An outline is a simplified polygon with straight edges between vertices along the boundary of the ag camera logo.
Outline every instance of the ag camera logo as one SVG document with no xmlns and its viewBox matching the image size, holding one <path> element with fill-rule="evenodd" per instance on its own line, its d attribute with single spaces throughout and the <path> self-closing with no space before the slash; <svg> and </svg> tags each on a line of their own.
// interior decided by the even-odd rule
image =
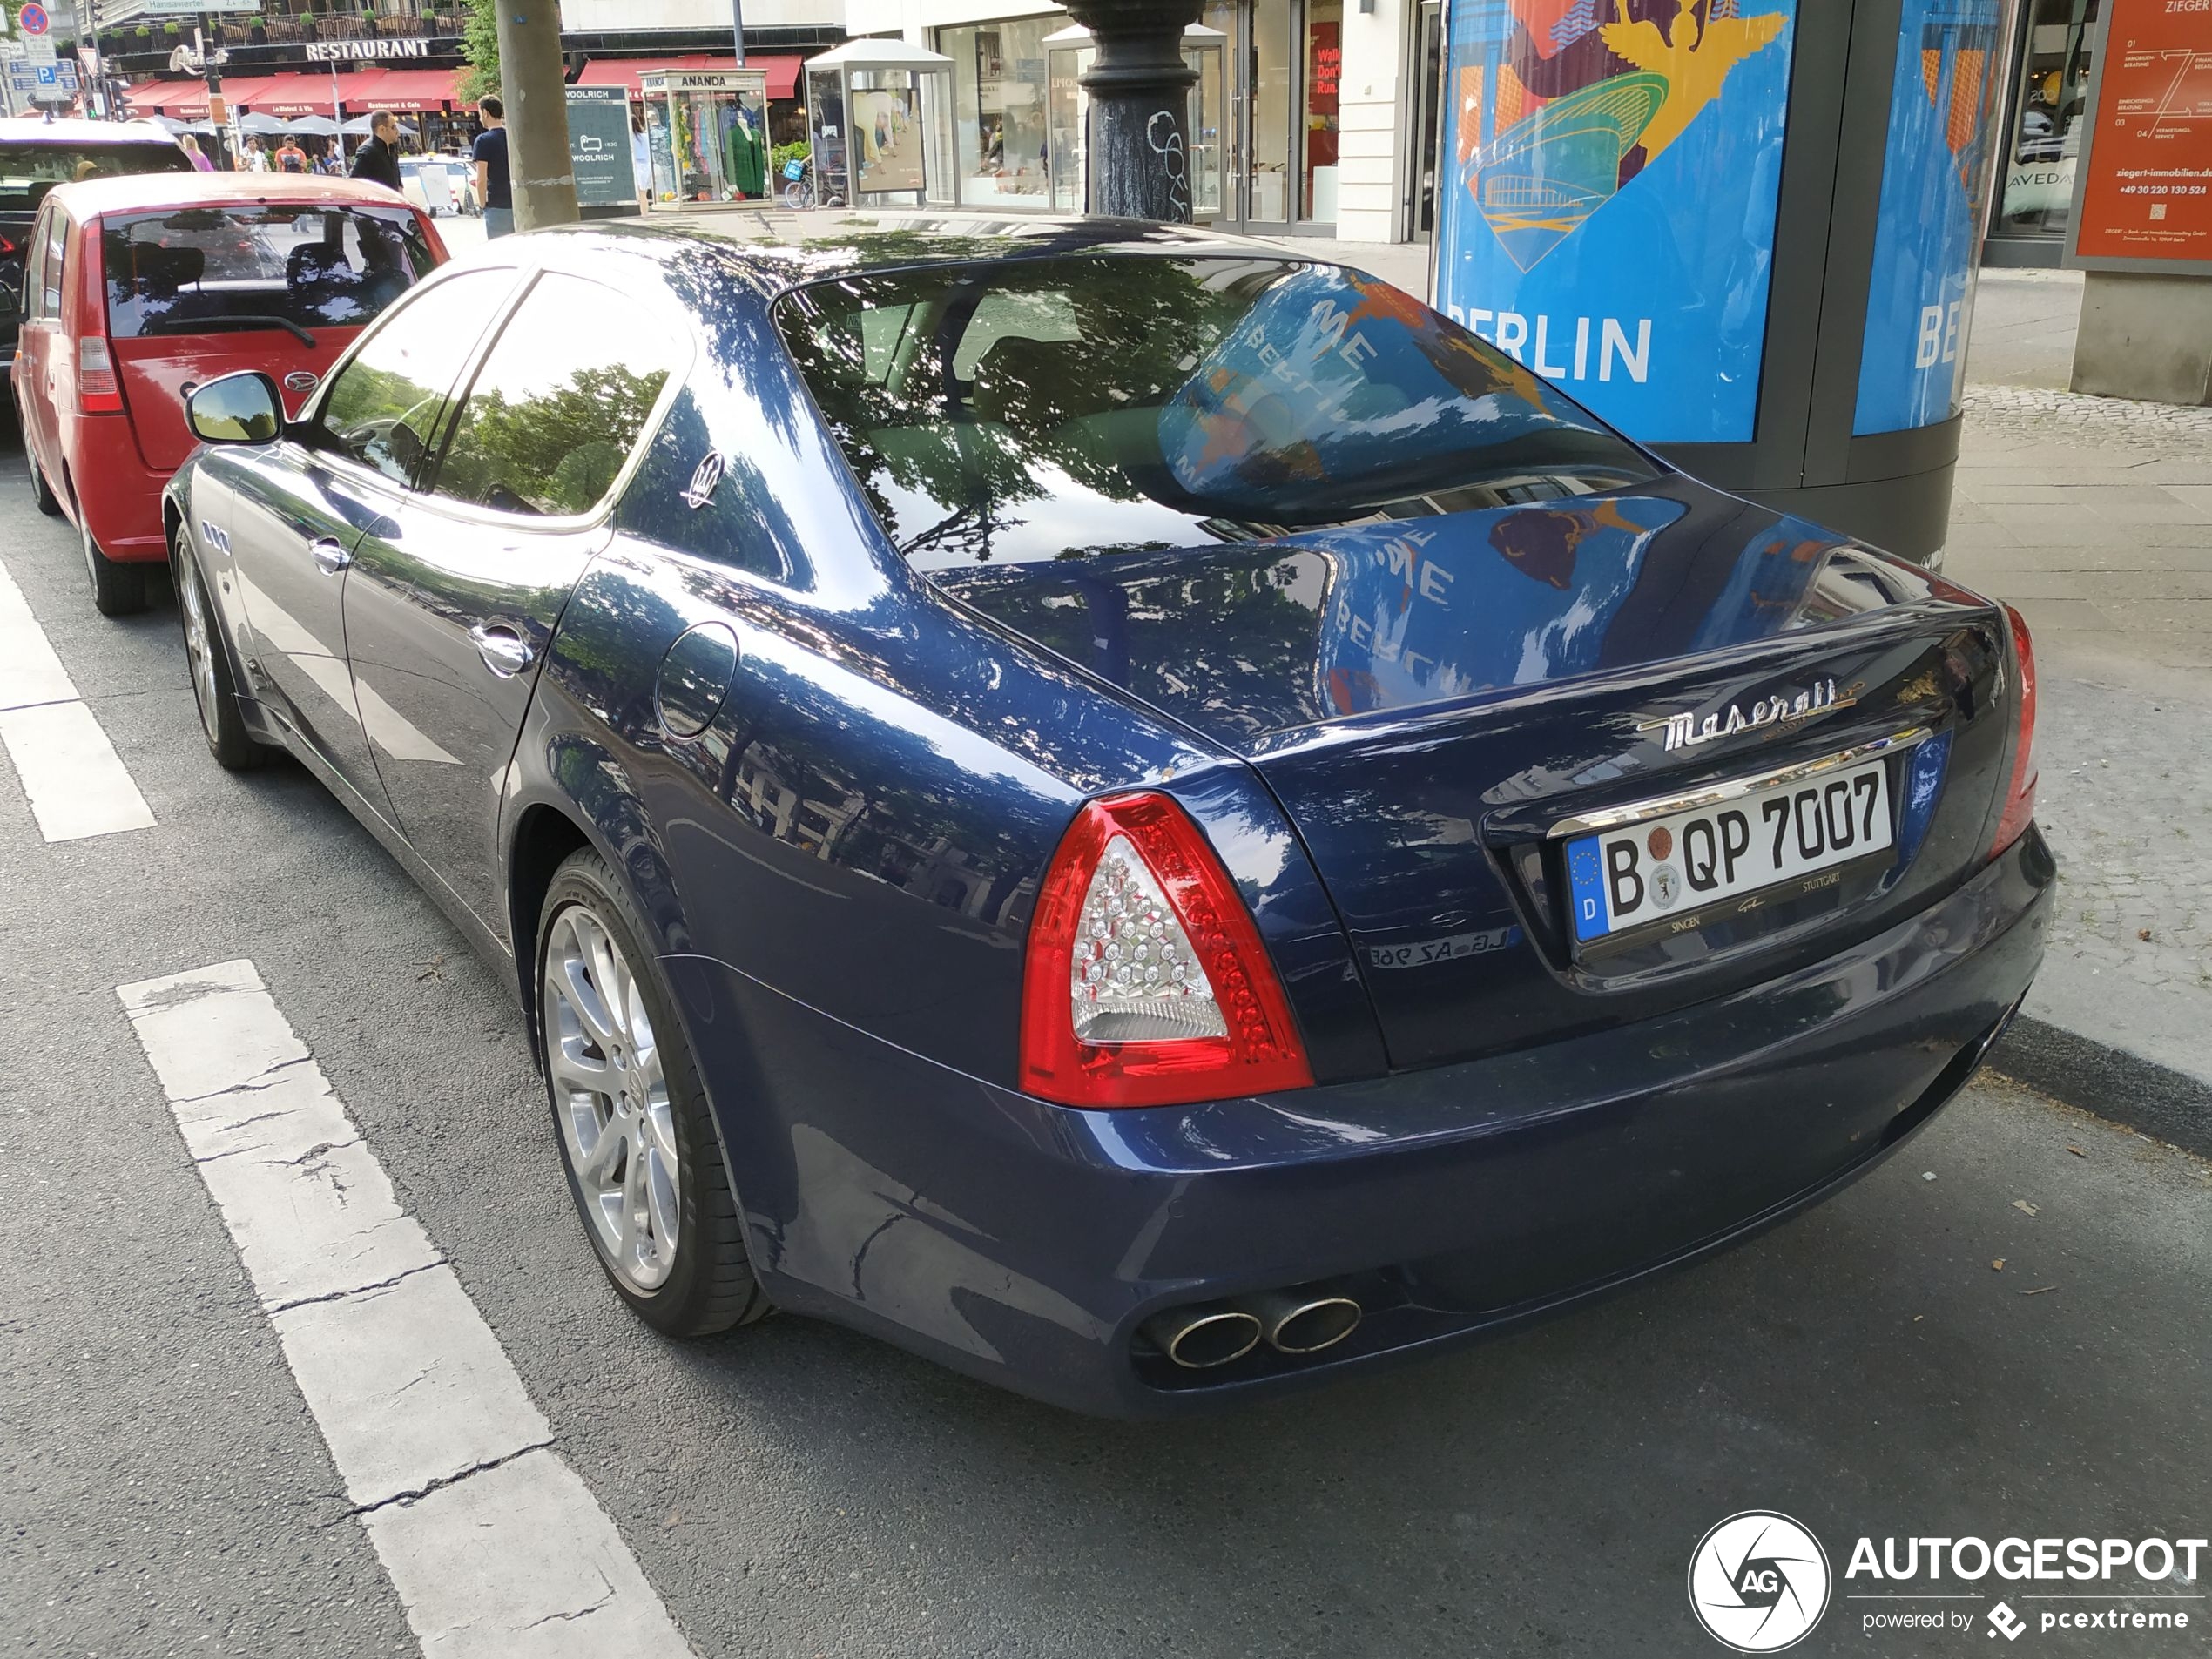
<svg viewBox="0 0 2212 1659">
<path fill-rule="evenodd" d="M 1747 1510 L 1723 1520 L 1703 1536 L 1693 1554 L 1689 1573 L 1689 1596 L 1694 1615 L 1710 1635 L 1737 1652 L 1772 1654 L 1793 1646 L 1811 1632 L 1824 1614 L 1831 1595 L 1831 1571 L 1824 1548 L 1808 1529 L 1790 1517 L 1771 1512 Z"/>
</svg>

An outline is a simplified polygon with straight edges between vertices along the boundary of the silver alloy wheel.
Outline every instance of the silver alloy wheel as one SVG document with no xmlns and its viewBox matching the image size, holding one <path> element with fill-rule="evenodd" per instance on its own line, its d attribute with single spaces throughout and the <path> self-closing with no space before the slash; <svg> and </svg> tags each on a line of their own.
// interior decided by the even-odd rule
<svg viewBox="0 0 2212 1659">
<path fill-rule="evenodd" d="M 628 1284 L 642 1292 L 657 1290 L 673 1267 L 680 1235 L 680 1161 L 662 1060 L 637 974 L 604 923 L 583 903 L 562 909 L 551 924 L 543 961 L 544 1043 L 564 1150 L 602 1251 Z"/>
<path fill-rule="evenodd" d="M 208 624 L 206 599 L 198 570 L 187 553 L 181 560 L 184 578 L 179 585 L 184 631 L 192 684 L 203 727 L 212 739 L 216 734 L 219 714 L 218 691 L 215 676 L 214 644 Z"/>
</svg>

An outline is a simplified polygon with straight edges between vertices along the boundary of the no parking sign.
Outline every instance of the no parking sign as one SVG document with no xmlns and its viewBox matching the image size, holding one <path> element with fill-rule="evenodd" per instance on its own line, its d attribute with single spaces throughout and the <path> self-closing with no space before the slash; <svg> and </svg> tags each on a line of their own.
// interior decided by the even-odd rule
<svg viewBox="0 0 2212 1659">
<path fill-rule="evenodd" d="M 32 0 L 30 3 L 24 4 L 18 14 L 17 20 L 23 32 L 29 36 L 43 36 L 48 33 L 51 27 L 50 16 L 44 6 Z"/>
</svg>

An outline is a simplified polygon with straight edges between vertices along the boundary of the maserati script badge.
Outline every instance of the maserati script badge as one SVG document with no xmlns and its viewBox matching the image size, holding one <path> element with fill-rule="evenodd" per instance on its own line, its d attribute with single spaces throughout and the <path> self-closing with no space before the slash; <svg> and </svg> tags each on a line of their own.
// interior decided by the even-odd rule
<svg viewBox="0 0 2212 1659">
<path fill-rule="evenodd" d="M 1641 724 L 1640 731 L 1664 730 L 1664 749 L 1668 752 L 1703 745 L 1727 736 L 1788 722 L 1796 722 L 1857 703 L 1856 695 L 1839 695 L 1834 678 L 1815 682 L 1811 689 L 1791 697 L 1777 695 L 1755 701 L 1748 710 L 1733 701 L 1724 711 L 1704 714 L 1678 713 Z"/>
<path fill-rule="evenodd" d="M 698 464 L 687 488 L 681 494 L 681 498 L 694 511 L 703 509 L 712 498 L 725 471 L 725 459 L 718 450 L 711 449 Z"/>
</svg>

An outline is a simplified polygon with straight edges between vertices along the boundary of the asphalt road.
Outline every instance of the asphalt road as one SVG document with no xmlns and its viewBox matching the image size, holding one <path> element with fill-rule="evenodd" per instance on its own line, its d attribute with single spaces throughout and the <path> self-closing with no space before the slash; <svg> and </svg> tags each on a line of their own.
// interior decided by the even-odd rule
<svg viewBox="0 0 2212 1659">
<path fill-rule="evenodd" d="M 1722 1652 L 1689 1622 L 1683 1573 L 1699 1535 L 1735 1510 L 1774 1507 L 1806 1522 L 1841 1566 L 1855 1534 L 2203 1536 L 2212 1521 L 2212 1435 L 2204 1405 L 2212 1332 L 2212 1166 L 1994 1080 L 1977 1084 L 1903 1154 L 1836 1201 L 1731 1256 L 1530 1332 L 1392 1376 L 1219 1419 L 1163 1427 L 1095 1423 L 998 1394 L 831 1326 L 786 1318 L 695 1346 L 669 1344 L 626 1315 L 605 1286 L 570 1211 L 519 1022 L 504 991 L 368 835 L 299 769 L 227 777 L 201 748 L 171 604 L 120 624 L 91 611 L 72 534 L 36 514 L 16 454 L 0 454 L 0 556 L 158 819 L 154 828 L 49 845 L 10 767 L 0 770 L 0 1245 L 11 1266 L 0 1292 L 0 1647 L 37 1654 L 355 1656 L 416 1645 L 115 993 L 122 984 L 248 957 L 506 1352 L 565 1454 L 699 1655 L 1691 1655 Z M 1991 1651 L 1984 1635 L 1861 1637 L 1856 1603 L 1839 1601 L 1799 1653 Z M 2198 1652 L 2211 1610 L 2188 1636 L 2031 1635 L 2038 1651 Z"/>
</svg>

